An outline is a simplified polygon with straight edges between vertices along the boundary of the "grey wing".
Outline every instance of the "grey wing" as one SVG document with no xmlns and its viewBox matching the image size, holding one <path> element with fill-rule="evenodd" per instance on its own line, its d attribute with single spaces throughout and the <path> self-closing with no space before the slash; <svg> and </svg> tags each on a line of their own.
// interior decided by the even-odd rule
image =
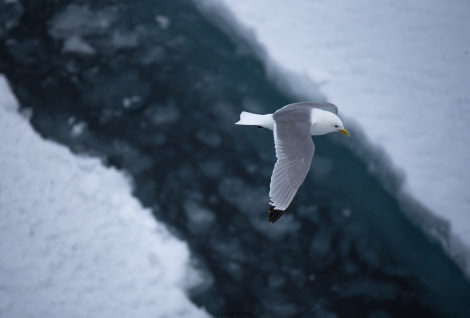
<svg viewBox="0 0 470 318">
<path fill-rule="evenodd" d="M 334 113 L 334 114 L 338 114 L 338 110 L 337 106 L 331 103 L 323 102 L 297 102 L 299 103 L 295 103 L 287 105 L 280 109 L 278 112 L 283 111 L 288 111 L 293 109 L 306 108 L 317 108 Z"/>
<path fill-rule="evenodd" d="M 337 106 L 331 103 L 326 103 L 326 102 L 324 103 L 314 103 L 318 106 L 314 106 L 314 107 L 327 111 L 331 112 L 335 114 L 338 114 L 338 110 Z"/>
<path fill-rule="evenodd" d="M 313 141 L 310 134 L 310 122 L 304 121 L 304 123 L 284 121 L 280 121 L 275 124 L 274 131 L 274 135 L 276 155 L 277 159 L 271 179 L 270 190 L 269 195 L 271 202 L 269 222 L 275 222 L 289 206 L 296 194 L 299 188 L 305 179 L 310 167 L 315 148 Z"/>
</svg>

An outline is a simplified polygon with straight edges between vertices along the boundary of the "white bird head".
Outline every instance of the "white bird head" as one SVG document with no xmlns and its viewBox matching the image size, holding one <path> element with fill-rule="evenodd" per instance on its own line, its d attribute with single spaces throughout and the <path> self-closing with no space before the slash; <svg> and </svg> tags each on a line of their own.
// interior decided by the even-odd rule
<svg viewBox="0 0 470 318">
<path fill-rule="evenodd" d="M 311 135 L 322 135 L 327 134 L 333 132 L 340 132 L 348 136 L 350 135 L 347 129 L 345 129 L 342 120 L 335 114 L 331 112 L 316 108 L 312 110 L 312 120 Z"/>
</svg>

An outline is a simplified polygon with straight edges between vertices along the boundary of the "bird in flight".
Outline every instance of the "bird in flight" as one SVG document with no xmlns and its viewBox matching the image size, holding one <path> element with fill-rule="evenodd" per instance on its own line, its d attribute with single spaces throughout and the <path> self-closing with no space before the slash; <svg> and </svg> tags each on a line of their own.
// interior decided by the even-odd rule
<svg viewBox="0 0 470 318">
<path fill-rule="evenodd" d="M 270 203 L 268 220 L 272 223 L 276 222 L 284 213 L 291 203 L 308 173 L 315 150 L 315 146 L 311 136 L 322 135 L 334 132 L 340 132 L 349 137 L 349 132 L 345 129 L 341 120 L 337 115 L 338 111 L 337 107 L 330 103 L 300 102 L 287 105 L 272 114 L 261 115 L 243 111 L 240 115 L 240 120 L 234 124 L 241 125 L 252 125 L 265 128 L 273 131 L 275 150 L 277 160 L 271 177 L 269 197 Z"/>
</svg>

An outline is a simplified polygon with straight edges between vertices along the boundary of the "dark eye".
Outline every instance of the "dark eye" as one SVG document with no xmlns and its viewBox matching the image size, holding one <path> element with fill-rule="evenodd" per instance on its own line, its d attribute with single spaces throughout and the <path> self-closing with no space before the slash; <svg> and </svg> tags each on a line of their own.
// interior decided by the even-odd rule
<svg viewBox="0 0 470 318">
<path fill-rule="evenodd" d="M 339 128 L 339 126 L 338 125 L 334 125 L 335 128 Z"/>
</svg>

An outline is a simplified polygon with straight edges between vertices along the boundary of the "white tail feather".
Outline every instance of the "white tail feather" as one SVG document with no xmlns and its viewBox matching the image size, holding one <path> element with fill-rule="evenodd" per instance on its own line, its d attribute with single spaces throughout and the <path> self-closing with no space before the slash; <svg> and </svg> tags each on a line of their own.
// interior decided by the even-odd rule
<svg viewBox="0 0 470 318">
<path fill-rule="evenodd" d="M 240 114 L 240 120 L 234 124 L 239 125 L 249 125 L 260 126 L 268 129 L 273 130 L 274 126 L 274 122 L 273 119 L 272 114 L 268 114 L 264 115 L 256 114 L 244 111 Z"/>
</svg>

